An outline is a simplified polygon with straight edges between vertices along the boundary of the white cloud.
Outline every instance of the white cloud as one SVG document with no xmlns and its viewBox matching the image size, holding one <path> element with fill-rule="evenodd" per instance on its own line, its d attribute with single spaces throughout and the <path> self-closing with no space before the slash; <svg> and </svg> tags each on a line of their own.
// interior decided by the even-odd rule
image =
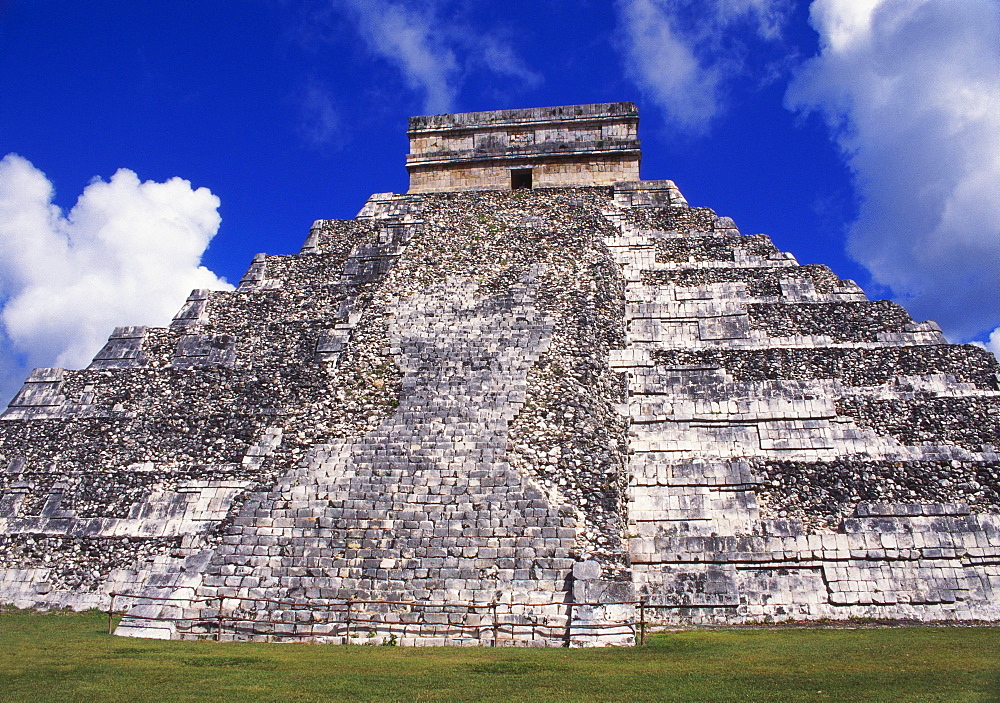
<svg viewBox="0 0 1000 703">
<path fill-rule="evenodd" d="M 399 2 L 371 2 L 367 0 L 342 0 L 342 4 L 351 14 L 360 32 L 372 51 L 396 64 L 401 71 L 408 86 L 425 94 L 425 109 L 429 112 L 446 112 L 452 107 L 457 90 L 456 81 L 459 66 L 455 55 L 442 36 L 433 11 L 434 3 L 424 3 L 414 6 Z"/>
<path fill-rule="evenodd" d="M 985 346 L 990 351 L 1000 360 L 1000 326 L 992 331 Z"/>
<path fill-rule="evenodd" d="M 854 174 L 860 205 L 859 216 L 850 228 L 848 250 L 919 319 L 936 319 L 950 338 L 958 340 L 980 336 L 1000 323 L 1000 41 L 1000 7 L 992 0 L 815 0 L 811 7 L 811 23 L 820 35 L 820 54 L 806 62 L 789 89 L 785 103 L 792 109 L 823 115 Z"/>
<path fill-rule="evenodd" d="M 134 172 L 120 168 L 108 182 L 96 179 L 86 187 L 67 215 L 52 203 L 53 187 L 44 174 L 19 155 L 9 154 L 0 161 L 0 322 L 4 338 L 1 389 L 9 398 L 30 368 L 52 366 L 72 368 L 86 366 L 116 325 L 166 325 L 193 288 L 232 289 L 230 285 L 200 264 L 201 257 L 220 224 L 219 199 L 205 188 L 192 189 L 190 182 L 175 177 L 163 183 L 141 182 Z"/>
<path fill-rule="evenodd" d="M 532 88 L 539 86 L 543 80 L 541 75 L 527 67 L 515 53 L 510 45 L 496 37 L 489 34 L 462 31 L 458 34 L 464 38 L 471 52 L 469 62 L 473 64 L 479 64 L 494 74 L 515 79 L 520 85 Z"/>
<path fill-rule="evenodd" d="M 726 26 L 746 19 L 760 38 L 770 40 L 777 39 L 781 37 L 791 9 L 789 3 L 784 0 L 715 0 L 714 11 L 716 25 Z M 709 14 L 713 12 L 709 4 Z"/>
<path fill-rule="evenodd" d="M 989 351 L 1000 360 L 1000 326 L 991 332 L 985 342 L 984 341 L 974 340 L 968 343 Z"/>
<path fill-rule="evenodd" d="M 720 78 L 718 67 L 702 65 L 695 56 L 693 42 L 678 31 L 670 13 L 655 0 L 631 0 L 619 3 L 626 39 L 625 50 L 628 69 L 638 86 L 659 106 L 673 123 L 682 128 L 695 129 L 703 127 L 716 114 L 718 85 Z"/>
<path fill-rule="evenodd" d="M 751 71 L 751 52 L 745 51 L 747 38 L 754 35 L 759 41 L 774 43 L 780 39 L 790 11 L 789 0 L 713 0 L 698 2 L 690 0 L 616 0 L 622 37 L 621 45 L 628 73 L 644 94 L 661 108 L 668 122 L 674 127 L 692 132 L 703 132 L 724 108 L 727 84 Z M 737 26 L 749 26 L 750 32 L 745 34 L 732 31 Z"/>
<path fill-rule="evenodd" d="M 341 132 L 341 121 L 329 92 L 320 82 L 314 80 L 307 83 L 298 96 L 301 120 L 298 126 L 300 134 L 309 145 L 315 147 L 322 147 L 333 143 Z"/>
<path fill-rule="evenodd" d="M 488 28 L 471 26 L 461 19 L 459 9 L 449 6 L 448 0 L 388 0 L 376 3 L 365 0 L 332 0 L 332 6 L 344 10 L 361 35 L 370 51 L 393 64 L 399 69 L 407 86 L 423 95 L 424 111 L 428 113 L 444 113 L 453 111 L 458 93 L 469 73 L 476 69 L 517 81 L 518 85 L 532 87 L 541 83 L 541 76 L 524 65 L 509 44 Z"/>
</svg>

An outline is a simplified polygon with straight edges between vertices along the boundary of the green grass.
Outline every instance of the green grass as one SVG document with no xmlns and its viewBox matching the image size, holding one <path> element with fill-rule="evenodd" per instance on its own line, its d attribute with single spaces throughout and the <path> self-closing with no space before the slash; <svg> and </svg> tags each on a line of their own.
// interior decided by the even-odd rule
<svg viewBox="0 0 1000 703">
<path fill-rule="evenodd" d="M 652 636 L 645 647 L 580 650 L 554 649 L 416 648 L 282 644 L 155 641 L 108 637 L 105 614 L 38 614 L 16 611 L 0 614 L 0 700 L 25 701 L 157 700 L 338 701 L 400 700 L 407 701 L 496 700 L 531 701 L 1000 701 L 1000 628 L 789 629 L 685 631 Z"/>
</svg>

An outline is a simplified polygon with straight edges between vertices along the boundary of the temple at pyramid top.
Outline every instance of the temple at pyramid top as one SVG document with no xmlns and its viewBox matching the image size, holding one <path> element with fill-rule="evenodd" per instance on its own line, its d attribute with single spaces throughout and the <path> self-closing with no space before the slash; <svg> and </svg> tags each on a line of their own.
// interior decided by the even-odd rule
<svg viewBox="0 0 1000 703">
<path fill-rule="evenodd" d="M 410 180 L 409 193 L 473 190 L 500 190 L 526 188 L 610 185 L 617 181 L 639 181 L 640 143 L 637 138 L 638 112 L 633 102 L 611 103 L 478 112 L 410 117 L 408 134 L 411 148 L 406 162 Z"/>
</svg>

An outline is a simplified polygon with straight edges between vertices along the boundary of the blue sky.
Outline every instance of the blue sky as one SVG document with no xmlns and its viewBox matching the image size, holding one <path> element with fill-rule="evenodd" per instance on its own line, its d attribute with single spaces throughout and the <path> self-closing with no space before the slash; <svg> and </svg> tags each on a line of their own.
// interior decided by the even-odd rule
<svg viewBox="0 0 1000 703">
<path fill-rule="evenodd" d="M 0 392 L 9 397 L 31 366 L 84 365 L 115 324 L 164 324 L 192 287 L 220 287 L 237 282 L 255 252 L 296 253 L 315 218 L 352 218 L 371 192 L 405 192 L 406 117 L 416 114 L 630 100 L 640 105 L 643 179 L 674 179 L 690 202 L 733 217 L 744 233 L 765 232 L 803 263 L 825 263 L 875 296 L 897 299 L 919 319 L 937 319 L 952 340 L 999 344 L 1000 282 L 1000 6 L 993 0 L 515 0 L 495 4 L 464 0 L 204 0 L 200 2 L 71 2 L 60 0 L 0 0 L 0 158 L 0 192 Z"/>
</svg>

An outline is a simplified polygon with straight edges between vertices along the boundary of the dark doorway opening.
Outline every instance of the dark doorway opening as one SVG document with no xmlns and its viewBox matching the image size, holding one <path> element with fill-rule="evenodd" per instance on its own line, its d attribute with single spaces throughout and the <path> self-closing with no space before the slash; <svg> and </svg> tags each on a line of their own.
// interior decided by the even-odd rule
<svg viewBox="0 0 1000 703">
<path fill-rule="evenodd" d="M 524 189 L 532 189 L 532 169 L 517 169 L 511 171 L 511 190 Z"/>
</svg>

